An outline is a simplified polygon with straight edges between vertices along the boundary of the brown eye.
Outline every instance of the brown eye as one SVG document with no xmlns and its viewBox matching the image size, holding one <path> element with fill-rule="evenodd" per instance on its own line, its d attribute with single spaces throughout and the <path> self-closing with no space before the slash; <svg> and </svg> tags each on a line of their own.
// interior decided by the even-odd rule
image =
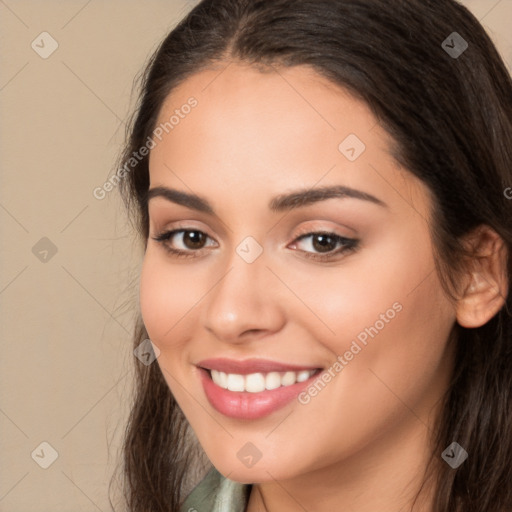
<svg viewBox="0 0 512 512">
<path fill-rule="evenodd" d="M 216 245 L 208 242 L 214 242 L 208 235 L 201 231 L 196 229 L 177 229 L 162 233 L 152 238 L 164 246 L 163 247 L 171 254 L 184 257 L 187 256 L 194 257 L 199 254 L 206 246 Z"/>
<path fill-rule="evenodd" d="M 344 253 L 348 254 L 349 252 L 354 251 L 358 248 L 359 240 L 343 237 L 335 233 L 325 232 L 311 232 L 298 237 L 294 243 L 294 248 L 298 248 L 307 257 L 319 260 L 325 260 L 339 256 Z"/>
<path fill-rule="evenodd" d="M 315 250 L 319 252 L 329 252 L 335 249 L 338 242 L 334 237 L 328 235 L 322 234 L 314 234 L 312 240 L 312 245 Z"/>
<path fill-rule="evenodd" d="M 202 248 L 206 239 L 205 234 L 199 231 L 183 231 L 183 244 L 189 249 L 198 249 Z"/>
</svg>

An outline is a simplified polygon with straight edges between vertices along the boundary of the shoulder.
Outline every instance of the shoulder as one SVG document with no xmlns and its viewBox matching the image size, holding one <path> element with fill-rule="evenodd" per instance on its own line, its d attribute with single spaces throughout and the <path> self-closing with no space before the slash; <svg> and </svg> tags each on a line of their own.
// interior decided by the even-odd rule
<svg viewBox="0 0 512 512">
<path fill-rule="evenodd" d="M 179 512 L 244 512 L 247 504 L 251 488 L 251 484 L 242 484 L 231 480 L 225 477 L 213 467 L 200 482 L 194 488 L 187 497 L 181 507 Z"/>
</svg>

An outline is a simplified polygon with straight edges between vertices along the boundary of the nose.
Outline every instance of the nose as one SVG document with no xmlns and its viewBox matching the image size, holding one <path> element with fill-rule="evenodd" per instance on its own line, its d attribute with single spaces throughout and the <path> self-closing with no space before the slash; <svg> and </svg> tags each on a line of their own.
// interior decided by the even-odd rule
<svg viewBox="0 0 512 512">
<path fill-rule="evenodd" d="M 234 250 L 232 255 L 222 267 L 203 303 L 202 322 L 205 329 L 218 340 L 233 343 L 240 343 L 259 338 L 278 331 L 283 327 L 285 320 L 282 292 L 279 281 L 266 265 L 265 252 L 251 263 L 244 261 Z"/>
</svg>

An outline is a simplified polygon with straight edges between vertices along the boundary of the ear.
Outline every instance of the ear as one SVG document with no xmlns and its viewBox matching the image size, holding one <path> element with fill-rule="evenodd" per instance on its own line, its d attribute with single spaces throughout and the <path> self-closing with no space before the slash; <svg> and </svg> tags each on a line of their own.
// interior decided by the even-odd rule
<svg viewBox="0 0 512 512">
<path fill-rule="evenodd" d="M 493 229 L 486 225 L 480 225 L 468 237 L 467 242 L 474 251 L 474 255 L 468 266 L 468 271 L 462 287 L 463 292 L 456 305 L 456 313 L 457 321 L 462 327 L 471 328 L 480 327 L 489 321 L 504 305 L 508 291 L 507 259 L 508 255 L 507 248 L 503 240 Z"/>
</svg>

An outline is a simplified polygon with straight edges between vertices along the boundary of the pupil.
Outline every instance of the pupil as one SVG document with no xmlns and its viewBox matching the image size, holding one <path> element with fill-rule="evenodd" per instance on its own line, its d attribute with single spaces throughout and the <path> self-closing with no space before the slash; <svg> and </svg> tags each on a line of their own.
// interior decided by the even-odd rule
<svg viewBox="0 0 512 512">
<path fill-rule="evenodd" d="M 197 232 L 191 231 L 187 231 L 184 237 L 184 241 L 186 245 L 190 248 L 198 248 L 202 245 L 203 239 L 202 241 L 203 235 L 204 234 Z"/>
<path fill-rule="evenodd" d="M 313 245 L 317 251 L 318 249 L 319 251 L 320 252 L 328 252 L 333 249 L 332 245 L 333 241 L 332 237 L 324 235 L 317 235 L 313 240 Z M 320 243 L 315 243 L 318 241 Z"/>
</svg>

